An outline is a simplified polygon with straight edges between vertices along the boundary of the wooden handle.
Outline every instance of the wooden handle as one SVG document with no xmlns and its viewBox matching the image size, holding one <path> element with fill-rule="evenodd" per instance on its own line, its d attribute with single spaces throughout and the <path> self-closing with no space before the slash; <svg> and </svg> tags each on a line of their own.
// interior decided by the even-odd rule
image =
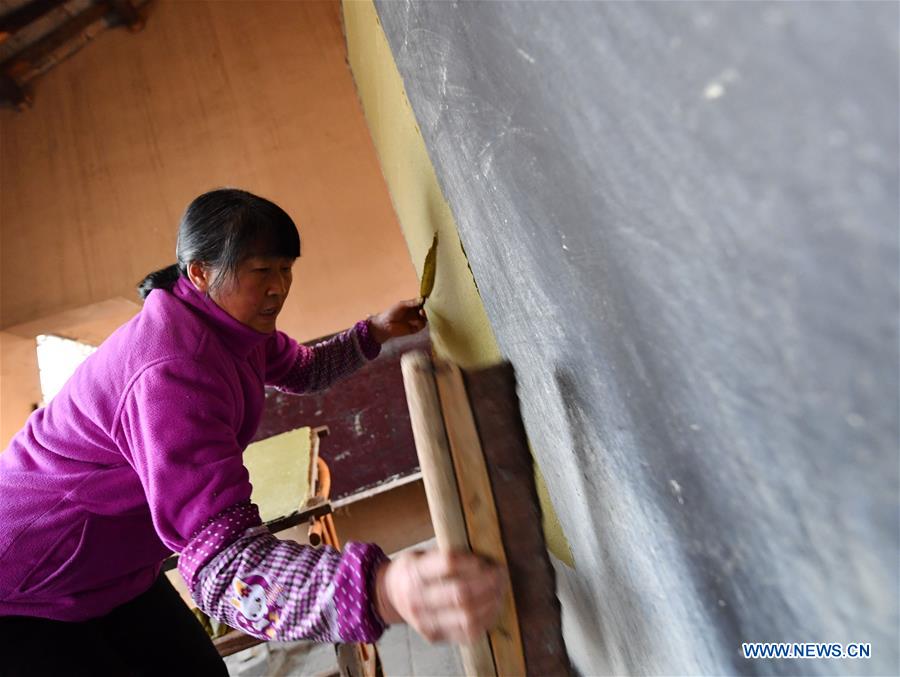
<svg viewBox="0 0 900 677">
<path fill-rule="evenodd" d="M 401 366 L 414 436 L 430 513 L 439 549 L 469 551 L 469 545 L 453 467 L 434 379 L 434 369 L 429 357 L 424 352 L 413 352 L 402 355 Z M 496 675 L 492 654 L 486 632 L 470 645 L 459 645 L 466 674 L 475 677 Z"/>
</svg>

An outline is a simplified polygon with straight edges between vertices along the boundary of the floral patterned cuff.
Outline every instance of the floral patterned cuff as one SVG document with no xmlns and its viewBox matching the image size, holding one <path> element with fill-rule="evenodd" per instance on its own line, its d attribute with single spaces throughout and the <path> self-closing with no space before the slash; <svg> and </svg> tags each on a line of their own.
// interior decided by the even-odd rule
<svg viewBox="0 0 900 677">
<path fill-rule="evenodd" d="M 338 611 L 338 624 L 341 637 L 346 641 L 370 642 L 380 637 L 387 626 L 376 610 L 375 579 L 379 567 L 389 560 L 379 546 L 369 543 L 349 542 L 342 553 L 343 557 L 335 578 L 335 604 Z"/>
</svg>

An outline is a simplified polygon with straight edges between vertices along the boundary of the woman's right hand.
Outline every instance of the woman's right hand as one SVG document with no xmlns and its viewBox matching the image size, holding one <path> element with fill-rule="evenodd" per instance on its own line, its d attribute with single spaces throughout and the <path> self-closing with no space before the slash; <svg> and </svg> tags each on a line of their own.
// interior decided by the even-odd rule
<svg viewBox="0 0 900 677">
<path fill-rule="evenodd" d="M 498 617 L 506 584 L 506 573 L 501 567 L 471 553 L 447 552 L 436 550 L 406 552 L 382 566 L 376 574 L 375 591 L 376 610 L 387 624 L 405 621 L 429 641 L 470 642 L 494 625 Z"/>
</svg>

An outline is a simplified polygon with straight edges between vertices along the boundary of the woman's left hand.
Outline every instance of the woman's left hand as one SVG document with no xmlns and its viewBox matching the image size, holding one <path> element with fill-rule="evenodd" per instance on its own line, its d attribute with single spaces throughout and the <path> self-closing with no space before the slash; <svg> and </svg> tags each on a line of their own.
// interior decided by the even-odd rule
<svg viewBox="0 0 900 677">
<path fill-rule="evenodd" d="M 427 321 L 424 309 L 424 299 L 417 298 L 398 302 L 383 312 L 368 318 L 373 338 L 381 344 L 390 339 L 416 333 L 425 327 Z"/>
</svg>

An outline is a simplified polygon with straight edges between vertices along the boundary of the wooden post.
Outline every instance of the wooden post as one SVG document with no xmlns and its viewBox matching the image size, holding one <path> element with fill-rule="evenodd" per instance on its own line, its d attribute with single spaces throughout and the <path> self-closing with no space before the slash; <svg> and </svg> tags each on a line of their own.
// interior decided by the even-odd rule
<svg viewBox="0 0 900 677">
<path fill-rule="evenodd" d="M 460 370 L 457 365 L 447 362 L 435 361 L 435 377 L 469 540 L 473 551 L 484 556 L 508 569 L 495 503 L 481 444 Z M 517 615 L 511 585 L 507 583 L 503 608 L 497 625 L 489 635 L 498 677 L 520 676 L 525 674 L 525 663 Z"/>
<path fill-rule="evenodd" d="M 401 365 L 414 438 L 423 476 L 423 480 L 438 547 L 444 550 L 469 550 L 467 533 L 434 379 L 434 370 L 430 359 L 424 352 L 413 352 L 402 355 Z M 487 633 L 469 645 L 459 645 L 466 674 L 474 677 L 491 676 L 496 674 Z"/>
</svg>

